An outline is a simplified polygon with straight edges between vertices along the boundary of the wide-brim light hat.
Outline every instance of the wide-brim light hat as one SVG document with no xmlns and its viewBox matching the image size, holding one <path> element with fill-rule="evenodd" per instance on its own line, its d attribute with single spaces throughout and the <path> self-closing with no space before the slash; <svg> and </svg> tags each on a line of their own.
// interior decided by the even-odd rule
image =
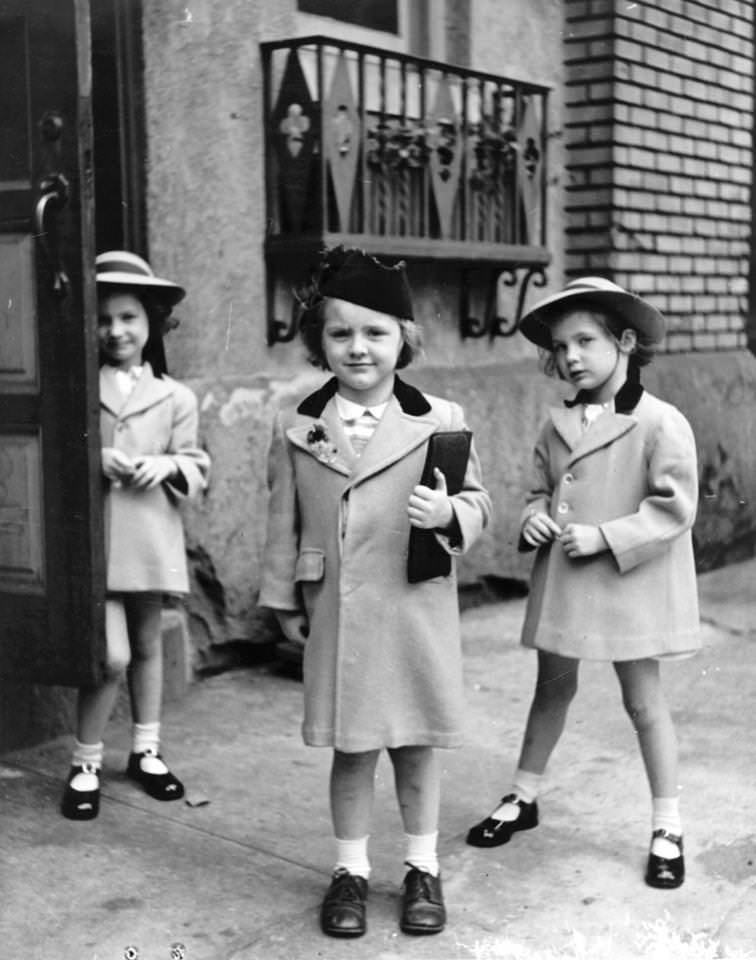
<svg viewBox="0 0 756 960">
<path fill-rule="evenodd" d="M 140 287 L 154 293 L 168 306 L 173 307 L 185 297 L 186 290 L 177 284 L 155 275 L 147 261 L 137 255 L 127 251 L 115 250 L 104 252 L 96 257 L 96 281 L 98 285 Z"/>
<path fill-rule="evenodd" d="M 551 349 L 551 324 L 569 309 L 583 305 L 609 311 L 629 327 L 637 331 L 644 341 L 649 344 L 660 342 L 665 337 L 666 323 L 660 311 L 643 299 L 607 279 L 600 277 L 583 277 L 572 281 L 560 292 L 549 296 L 536 303 L 520 320 L 520 330 L 526 338 L 540 347 Z"/>
</svg>

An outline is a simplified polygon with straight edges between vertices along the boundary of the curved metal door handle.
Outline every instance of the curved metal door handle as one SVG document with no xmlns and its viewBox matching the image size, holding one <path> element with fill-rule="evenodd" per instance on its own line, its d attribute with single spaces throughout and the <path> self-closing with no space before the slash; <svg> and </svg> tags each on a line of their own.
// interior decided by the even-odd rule
<svg viewBox="0 0 756 960">
<path fill-rule="evenodd" d="M 53 271 L 53 294 L 60 299 L 64 298 L 69 290 L 70 282 L 61 261 L 58 242 L 57 225 L 53 216 L 64 207 L 68 200 L 68 182 L 63 174 L 56 173 L 43 178 L 40 184 L 41 195 L 36 205 L 34 216 L 34 224 L 35 234 L 41 243 L 46 257 Z"/>
</svg>

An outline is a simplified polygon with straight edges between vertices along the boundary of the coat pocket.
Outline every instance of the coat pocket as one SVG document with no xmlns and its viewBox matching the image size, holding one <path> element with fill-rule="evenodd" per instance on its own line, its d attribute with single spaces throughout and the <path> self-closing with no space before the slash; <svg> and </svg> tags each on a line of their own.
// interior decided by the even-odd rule
<svg viewBox="0 0 756 960">
<path fill-rule="evenodd" d="M 305 548 L 300 552 L 296 562 L 295 571 L 295 582 L 317 582 L 322 580 L 324 576 L 325 560 L 325 555 L 323 551 L 311 548 Z"/>
</svg>

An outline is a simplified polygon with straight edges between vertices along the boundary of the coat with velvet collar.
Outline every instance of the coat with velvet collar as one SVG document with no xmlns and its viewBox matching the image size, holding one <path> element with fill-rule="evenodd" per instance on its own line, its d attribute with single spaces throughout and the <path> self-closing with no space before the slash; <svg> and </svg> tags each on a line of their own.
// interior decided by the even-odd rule
<svg viewBox="0 0 756 960">
<path fill-rule="evenodd" d="M 630 384 L 623 388 L 626 403 L 618 393 L 615 411 L 605 411 L 586 431 L 582 431 L 580 407 L 552 409 L 535 448 L 535 480 L 523 518 L 534 509 L 544 510 L 562 527 L 570 523 L 598 524 L 610 549 L 596 556 L 570 560 L 557 540 L 537 550 L 521 643 L 569 657 L 615 661 L 693 653 L 699 646 L 699 618 L 691 530 L 696 511 L 698 486 L 695 441 L 687 420 L 675 407 Z"/>
<path fill-rule="evenodd" d="M 180 470 L 178 477 L 151 490 L 140 491 L 104 480 L 104 509 L 107 589 L 116 592 L 150 591 L 183 593 L 189 591 L 183 529 L 179 503 L 206 488 L 210 457 L 197 446 L 198 413 L 196 397 L 188 387 L 166 376 L 156 378 L 147 362 L 131 393 L 125 400 L 116 388 L 114 379 L 100 371 L 100 426 L 102 447 L 114 447 L 130 456 L 167 454 L 173 458 Z"/>
<path fill-rule="evenodd" d="M 268 530 L 260 604 L 273 609 L 305 611 L 310 629 L 304 652 L 304 740 L 312 746 L 330 746 L 348 752 L 407 745 L 458 746 L 462 739 L 462 675 L 455 565 L 450 575 L 411 585 L 407 580 L 408 500 L 421 475 L 430 435 L 437 431 L 463 428 L 463 412 L 457 404 L 421 393 L 396 378 L 394 394 L 361 457 L 355 458 L 336 411 L 333 380 L 294 410 L 280 414 L 275 425 L 269 461 L 270 498 Z M 473 448 L 461 492 L 452 498 L 460 533 L 459 543 L 445 546 L 453 555 L 465 552 L 477 538 L 490 517 L 490 500 L 482 484 L 478 458 Z"/>
</svg>

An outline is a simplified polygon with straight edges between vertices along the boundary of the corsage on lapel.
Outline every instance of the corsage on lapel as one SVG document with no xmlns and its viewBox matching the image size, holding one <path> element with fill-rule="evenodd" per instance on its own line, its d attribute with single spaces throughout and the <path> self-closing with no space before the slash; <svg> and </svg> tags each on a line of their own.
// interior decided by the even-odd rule
<svg viewBox="0 0 756 960">
<path fill-rule="evenodd" d="M 329 465 L 333 463 L 338 455 L 338 451 L 336 447 L 330 439 L 327 432 L 326 426 L 322 421 L 318 420 L 313 425 L 307 433 L 306 440 L 309 449 L 318 460 Z"/>
</svg>

